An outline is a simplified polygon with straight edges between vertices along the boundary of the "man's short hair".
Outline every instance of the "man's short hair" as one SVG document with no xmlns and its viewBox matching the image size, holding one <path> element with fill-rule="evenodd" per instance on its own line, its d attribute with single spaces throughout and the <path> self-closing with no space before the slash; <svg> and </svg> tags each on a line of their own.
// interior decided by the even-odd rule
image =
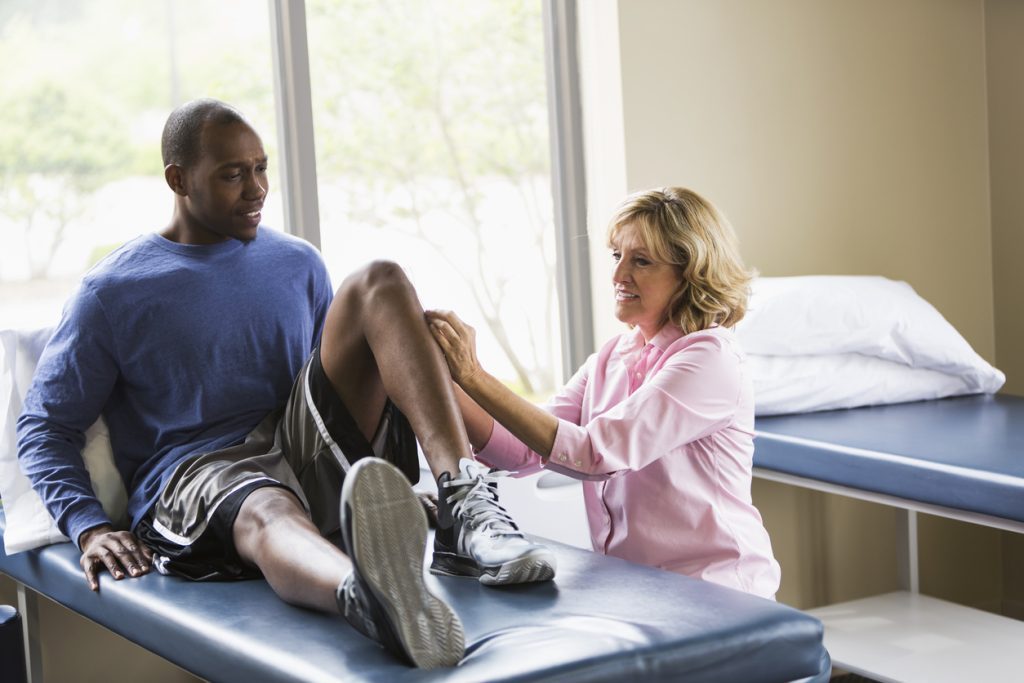
<svg viewBox="0 0 1024 683">
<path fill-rule="evenodd" d="M 241 113 L 226 103 L 212 98 L 202 98 L 185 103 L 171 112 L 163 129 L 161 141 L 161 150 L 164 167 L 172 164 L 186 168 L 196 163 L 200 157 L 201 147 L 201 135 L 204 127 L 208 122 L 220 125 L 232 123 L 248 123 Z"/>
</svg>

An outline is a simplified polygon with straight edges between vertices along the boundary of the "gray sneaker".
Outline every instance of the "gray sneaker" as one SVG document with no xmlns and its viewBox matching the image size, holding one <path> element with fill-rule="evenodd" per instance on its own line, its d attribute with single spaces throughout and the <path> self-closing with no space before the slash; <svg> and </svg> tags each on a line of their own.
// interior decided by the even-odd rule
<svg viewBox="0 0 1024 683">
<path fill-rule="evenodd" d="M 550 580 L 555 576 L 556 558 L 547 547 L 529 540 L 523 535 L 498 500 L 497 479 L 502 476 L 467 459 L 462 459 L 458 477 L 453 479 L 447 472 L 438 479 L 438 525 L 435 533 L 434 554 L 430 570 L 434 574 L 475 577 L 484 585 L 501 585 Z"/>
<path fill-rule="evenodd" d="M 337 590 L 338 606 L 353 628 L 378 642 L 401 659 L 422 668 L 456 665 L 464 656 L 464 634 L 462 624 L 449 605 L 429 591 L 424 581 L 423 568 L 427 528 L 424 512 L 404 475 L 395 467 L 381 459 L 368 457 L 358 461 L 346 474 L 341 497 L 341 522 L 344 547 L 353 564 L 354 571 Z"/>
</svg>

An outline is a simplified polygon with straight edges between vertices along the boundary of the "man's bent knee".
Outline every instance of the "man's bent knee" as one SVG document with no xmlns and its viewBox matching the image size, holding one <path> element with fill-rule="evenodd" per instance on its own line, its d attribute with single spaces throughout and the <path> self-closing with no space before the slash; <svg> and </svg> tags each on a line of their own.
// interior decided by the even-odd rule
<svg viewBox="0 0 1024 683">
<path fill-rule="evenodd" d="M 403 268 L 395 262 L 386 260 L 375 260 L 350 275 L 343 283 L 339 289 L 339 293 L 353 289 L 357 290 L 364 301 L 368 298 L 395 291 L 412 291 L 412 286 Z"/>
</svg>

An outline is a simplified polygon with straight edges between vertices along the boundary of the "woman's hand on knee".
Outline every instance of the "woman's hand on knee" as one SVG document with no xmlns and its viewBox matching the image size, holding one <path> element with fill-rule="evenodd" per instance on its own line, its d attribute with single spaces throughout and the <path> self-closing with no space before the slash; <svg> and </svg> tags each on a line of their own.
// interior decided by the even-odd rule
<svg viewBox="0 0 1024 683">
<path fill-rule="evenodd" d="M 443 352 L 451 374 L 455 382 L 464 387 L 482 371 L 476 353 L 475 329 L 463 322 L 455 313 L 448 311 L 430 310 L 425 312 L 428 326 L 436 342 Z"/>
</svg>

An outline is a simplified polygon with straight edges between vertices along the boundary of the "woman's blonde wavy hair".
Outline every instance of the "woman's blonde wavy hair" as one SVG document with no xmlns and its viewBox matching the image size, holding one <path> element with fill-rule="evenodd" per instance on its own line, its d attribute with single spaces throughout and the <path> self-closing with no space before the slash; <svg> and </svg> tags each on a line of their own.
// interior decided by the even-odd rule
<svg viewBox="0 0 1024 683">
<path fill-rule="evenodd" d="M 633 225 L 653 258 L 677 266 L 682 272 L 681 285 L 669 303 L 667 320 L 688 333 L 718 325 L 732 327 L 742 319 L 746 312 L 750 282 L 756 273 L 745 266 L 739 253 L 738 240 L 732 227 L 714 205 L 693 191 L 678 187 L 667 187 L 639 192 L 627 197 L 619 206 L 610 222 L 607 237 L 610 248 L 619 232 L 625 225 Z"/>
</svg>

